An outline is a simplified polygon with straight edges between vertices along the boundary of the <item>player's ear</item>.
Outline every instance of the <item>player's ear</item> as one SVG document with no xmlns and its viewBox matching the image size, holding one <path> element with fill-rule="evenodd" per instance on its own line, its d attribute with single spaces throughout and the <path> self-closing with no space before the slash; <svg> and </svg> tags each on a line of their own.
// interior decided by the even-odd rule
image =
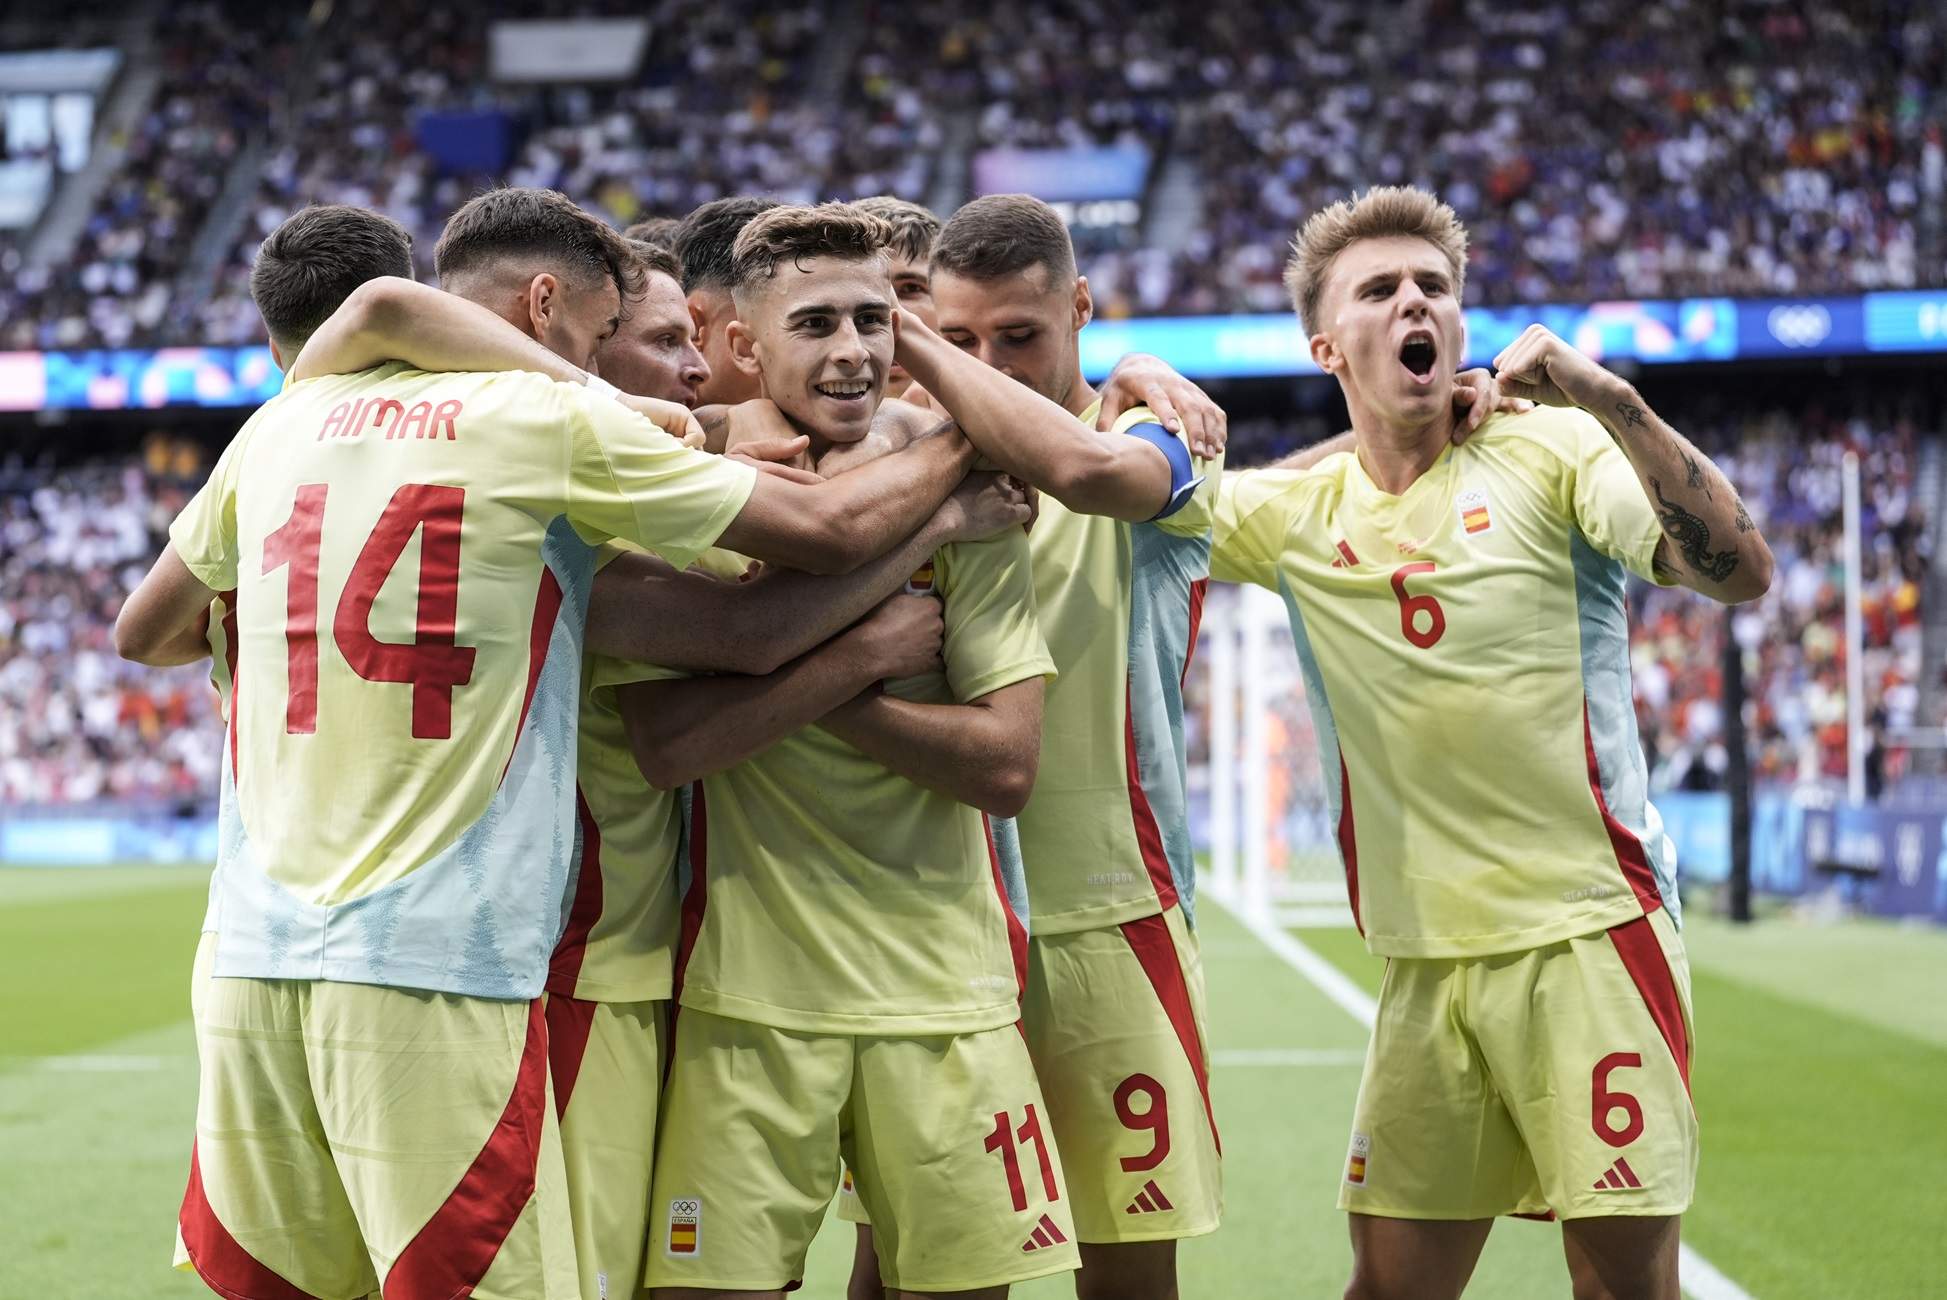
<svg viewBox="0 0 1947 1300">
<path fill-rule="evenodd" d="M 288 372 L 289 366 L 280 348 L 274 337 L 267 340 L 274 363 L 280 372 Z"/>
<path fill-rule="evenodd" d="M 1078 332 L 1092 320 L 1093 312 L 1092 293 L 1086 276 L 1078 276 L 1075 285 L 1073 305 L 1074 319 L 1074 327 Z"/>
<path fill-rule="evenodd" d="M 560 310 L 559 283 L 551 273 L 541 272 L 533 276 L 524 290 L 525 306 L 531 333 L 537 340 L 545 338 L 548 326 Z"/>
<path fill-rule="evenodd" d="M 1320 368 L 1328 374 L 1335 373 L 1342 363 L 1342 354 L 1332 337 L 1322 332 L 1311 336 L 1308 342 L 1311 357 Z"/>
<path fill-rule="evenodd" d="M 705 341 L 706 313 L 695 296 L 692 295 L 686 299 L 686 308 L 692 323 L 692 337 L 700 351 Z"/>
<path fill-rule="evenodd" d="M 754 378 L 760 378 L 762 374 L 761 362 L 756 353 L 756 338 L 750 327 L 741 320 L 733 319 L 726 327 L 726 337 L 734 362 L 740 371 Z"/>
</svg>

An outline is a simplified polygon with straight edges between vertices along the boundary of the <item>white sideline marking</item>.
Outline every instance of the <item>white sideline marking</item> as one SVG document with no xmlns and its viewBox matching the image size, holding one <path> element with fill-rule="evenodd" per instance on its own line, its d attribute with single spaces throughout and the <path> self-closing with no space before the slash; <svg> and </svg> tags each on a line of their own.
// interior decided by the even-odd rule
<svg viewBox="0 0 1947 1300">
<path fill-rule="evenodd" d="M 1354 1049 L 1329 1050 L 1325 1049 L 1219 1049 L 1212 1053 L 1212 1064 L 1224 1067 L 1276 1067 L 1355 1066 L 1363 1064 L 1365 1052 Z"/>
<path fill-rule="evenodd" d="M 1326 997 L 1370 1029 L 1376 1019 L 1376 1001 L 1334 966 L 1291 933 L 1261 919 L 1246 916 L 1211 890 L 1201 895 L 1216 902 L 1282 960 L 1320 989 Z M 1680 1288 L 1694 1300 L 1755 1300 L 1751 1295 L 1686 1243 L 1679 1243 Z"/>
</svg>

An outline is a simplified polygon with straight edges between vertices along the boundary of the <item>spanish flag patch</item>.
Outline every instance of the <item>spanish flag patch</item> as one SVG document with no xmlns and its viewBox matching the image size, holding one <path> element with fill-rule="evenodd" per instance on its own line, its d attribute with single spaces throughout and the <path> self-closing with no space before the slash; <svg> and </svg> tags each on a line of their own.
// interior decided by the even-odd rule
<svg viewBox="0 0 1947 1300">
<path fill-rule="evenodd" d="M 1465 532 L 1470 535 L 1480 534 L 1491 530 L 1492 526 L 1488 495 L 1484 489 L 1474 488 L 1462 491 L 1455 499 L 1461 523 Z"/>
<path fill-rule="evenodd" d="M 700 1253 L 701 1198 L 682 1198 L 673 1200 L 669 1204 L 666 1253 L 670 1256 L 694 1257 Z"/>
</svg>

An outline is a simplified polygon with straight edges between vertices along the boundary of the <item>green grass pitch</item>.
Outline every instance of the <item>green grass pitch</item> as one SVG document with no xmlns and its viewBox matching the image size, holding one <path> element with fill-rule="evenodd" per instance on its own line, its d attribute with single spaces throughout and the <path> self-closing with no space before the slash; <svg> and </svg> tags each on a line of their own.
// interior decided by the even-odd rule
<svg viewBox="0 0 1947 1300">
<path fill-rule="evenodd" d="M 1758 1300 L 1947 1296 L 1947 932 L 1858 921 L 1817 928 L 1779 917 L 1737 930 L 1693 910 L 1687 933 L 1693 957 L 1699 1042 L 1693 1080 L 1706 1141 L 1697 1203 L 1685 1226 L 1687 1241 Z M 209 1293 L 166 1267 L 190 1142 L 195 1076 L 185 988 L 208 878 L 195 870 L 124 869 L 0 872 L 0 1148 L 0 1296 L 10 1300 L 181 1300 Z M 1364 1030 L 1212 903 L 1202 907 L 1217 1112 L 1227 1151 L 1227 1219 L 1221 1233 L 1183 1246 L 1185 1297 L 1333 1297 L 1341 1291 L 1350 1256 L 1334 1204 Z M 1511 1220 L 1496 1228 L 1469 1295 L 1512 1300 L 1568 1294 L 1556 1228 Z M 849 1227 L 833 1222 L 814 1245 L 804 1297 L 837 1300 L 850 1259 Z M 1299 937 L 1372 990 L 1380 970 L 1350 931 L 1310 930 Z M 1065 1279 L 1016 1288 L 1028 1300 L 1073 1294 Z"/>
</svg>

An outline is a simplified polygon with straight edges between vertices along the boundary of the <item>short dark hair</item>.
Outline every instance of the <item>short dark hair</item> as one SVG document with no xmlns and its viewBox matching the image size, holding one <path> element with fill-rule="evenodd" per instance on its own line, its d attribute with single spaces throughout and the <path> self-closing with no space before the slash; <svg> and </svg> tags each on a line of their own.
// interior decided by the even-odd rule
<svg viewBox="0 0 1947 1300">
<path fill-rule="evenodd" d="M 923 264 L 929 261 L 934 243 L 943 227 L 942 219 L 922 205 L 894 197 L 881 195 L 854 200 L 854 205 L 887 222 L 892 228 L 891 249 L 906 260 Z"/>
<path fill-rule="evenodd" d="M 669 216 L 657 216 L 638 221 L 625 228 L 623 233 L 626 238 L 660 245 L 666 248 L 673 248 L 677 232 L 681 225 L 680 219 Z"/>
<path fill-rule="evenodd" d="M 754 217 L 782 205 L 776 200 L 751 196 L 736 196 L 705 203 L 688 214 L 679 225 L 672 247 L 683 268 L 682 285 L 686 294 L 704 286 L 729 290 L 734 282 L 734 247 L 739 234 Z"/>
<path fill-rule="evenodd" d="M 1047 203 L 1026 194 L 980 196 L 961 207 L 945 224 L 932 246 L 932 269 L 976 280 L 992 280 L 1045 264 L 1056 284 L 1073 279 L 1077 269 L 1071 238 L 1061 217 Z"/>
<path fill-rule="evenodd" d="M 435 266 L 443 283 L 518 257 L 546 263 L 549 269 L 588 288 L 605 279 L 613 283 L 624 300 L 642 293 L 645 277 L 634 251 L 617 231 L 555 190 L 503 186 L 478 195 L 457 210 L 448 221 L 435 250 Z"/>
<path fill-rule="evenodd" d="M 776 206 L 749 222 L 738 236 L 734 246 L 732 290 L 739 296 L 774 276 L 779 263 L 821 256 L 847 260 L 884 259 L 893 234 L 890 224 L 850 203 L 830 202 L 814 205 Z"/>
<path fill-rule="evenodd" d="M 271 337 L 281 345 L 300 348 L 361 283 L 383 276 L 412 277 L 412 236 L 402 224 L 379 213 L 351 205 L 311 205 L 288 217 L 261 243 L 250 270 L 250 293 Z"/>
<path fill-rule="evenodd" d="M 682 277 L 681 264 L 672 251 L 663 244 L 631 236 L 625 236 L 631 250 L 643 270 L 648 273 L 666 275 L 680 285 Z"/>
</svg>

